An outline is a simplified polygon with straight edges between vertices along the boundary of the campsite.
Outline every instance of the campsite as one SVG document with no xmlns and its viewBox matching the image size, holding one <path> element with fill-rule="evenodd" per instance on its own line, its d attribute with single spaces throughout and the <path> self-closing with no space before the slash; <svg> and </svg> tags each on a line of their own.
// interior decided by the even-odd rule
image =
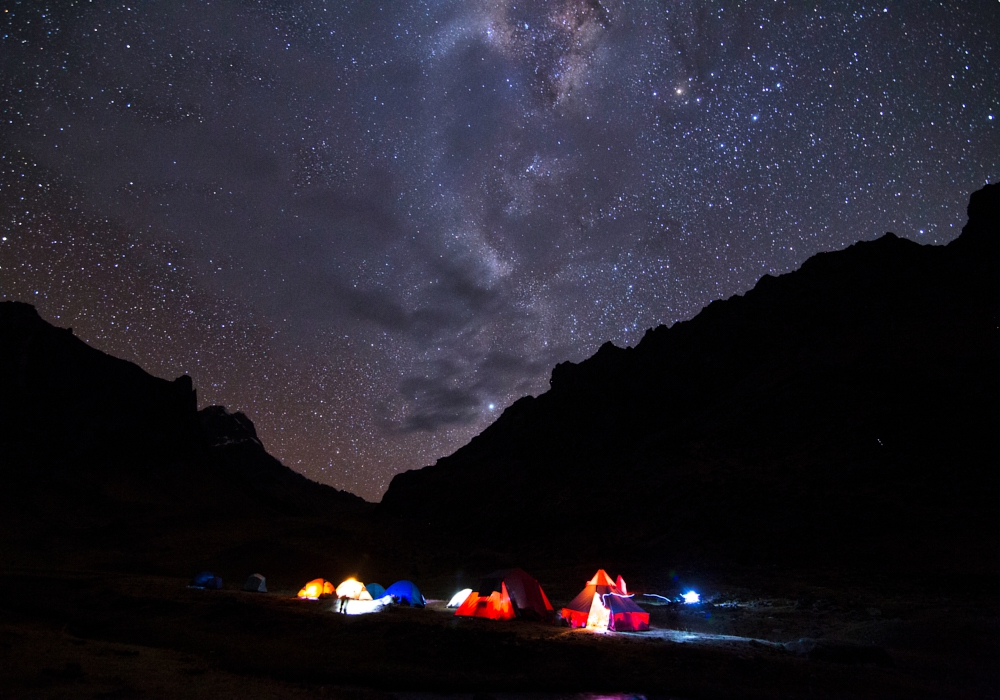
<svg viewBox="0 0 1000 700">
<path fill-rule="evenodd" d="M 378 505 L 307 479 L 268 454 L 248 416 L 216 405 L 199 409 L 191 377 L 167 381 L 92 347 L 21 302 L 0 303 L 0 552 L 0 698 L 281 697 L 417 698 L 490 694 L 520 698 L 602 694 L 681 698 L 877 697 L 940 698 L 996 697 L 1000 674 L 996 424 L 999 184 L 973 194 L 964 234 L 949 246 L 922 246 L 890 236 L 813 258 L 795 273 L 762 280 L 753 291 L 710 306 L 691 321 L 650 331 L 633 349 L 607 345 L 587 361 L 555 366 L 549 392 L 517 401 L 471 443 L 431 466 L 398 474 Z"/>
<path fill-rule="evenodd" d="M 225 697 L 350 698 L 463 697 L 484 692 L 504 697 L 601 693 L 679 698 L 878 697 L 937 698 L 989 697 L 998 680 L 994 660 L 1000 651 L 996 628 L 1000 608 L 993 590 L 933 577 L 918 585 L 831 569 L 779 570 L 766 566 L 669 569 L 656 562 L 603 562 L 650 615 L 648 632 L 598 632 L 535 619 L 495 620 L 456 616 L 448 598 L 463 588 L 481 589 L 493 563 L 510 561 L 516 552 L 467 551 L 449 561 L 435 543 L 378 544 L 385 539 L 376 520 L 363 525 L 285 516 L 262 523 L 241 521 L 206 523 L 168 533 L 137 529 L 127 535 L 105 529 L 46 539 L 52 546 L 19 547 L 0 577 L 0 621 L 5 697 Z M 335 586 L 347 579 L 391 583 L 404 576 L 418 585 L 427 607 L 390 605 L 374 614 L 339 614 L 336 595 L 309 601 L 298 598 L 303 585 L 319 576 Z M 540 583 L 554 610 L 565 609 L 595 575 L 595 566 L 528 550 L 518 563 Z M 222 589 L 190 588 L 195 570 L 211 560 Z M 267 592 L 243 590 L 252 572 L 265 576 Z M 703 596 L 698 606 L 673 601 L 694 586 Z M 670 603 L 642 593 L 661 593 Z"/>
<path fill-rule="evenodd" d="M 7 0 L 0 46 L 0 700 L 340 699 L 345 700 L 1000 700 L 1000 0 L 949 2 L 626 0 Z"/>
<path fill-rule="evenodd" d="M 471 693 L 487 687 L 496 693 L 639 693 L 677 697 L 728 697 L 737 686 L 741 697 L 959 697 L 986 696 L 996 676 L 987 670 L 998 651 L 993 621 L 1000 611 L 984 601 L 912 597 L 756 599 L 723 596 L 711 608 L 650 607 L 652 632 L 604 635 L 534 622 L 509 622 L 456 618 L 439 599 L 424 610 L 397 606 L 375 615 L 343 616 L 332 613 L 332 601 L 298 601 L 292 588 L 279 588 L 265 595 L 228 588 L 210 592 L 190 590 L 182 578 L 139 575 L 108 579 L 93 575 L 49 572 L 3 577 L 5 685 L 11 697 L 389 697 L 400 692 Z M 796 643 L 805 636 L 821 639 L 811 648 Z M 838 594 L 816 590 L 813 596 Z"/>
</svg>

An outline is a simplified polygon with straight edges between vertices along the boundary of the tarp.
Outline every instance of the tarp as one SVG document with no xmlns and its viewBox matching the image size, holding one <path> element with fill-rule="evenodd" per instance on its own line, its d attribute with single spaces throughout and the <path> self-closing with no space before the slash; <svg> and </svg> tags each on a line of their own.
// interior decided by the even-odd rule
<svg viewBox="0 0 1000 700">
<path fill-rule="evenodd" d="M 529 619 L 546 620 L 552 617 L 554 610 L 538 581 L 521 569 L 516 568 L 493 572 L 481 581 L 477 590 L 472 593 L 456 611 L 457 616 L 483 617 L 491 619 L 510 619 L 514 617 Z"/>
<path fill-rule="evenodd" d="M 211 572 L 204 571 L 199 573 L 194 577 L 189 585 L 190 588 L 200 589 L 215 590 L 221 589 L 223 585 L 221 578 L 216 576 Z"/>
<path fill-rule="evenodd" d="M 248 577 L 242 588 L 243 591 L 254 592 L 267 592 L 265 580 L 264 576 L 260 574 L 253 574 Z"/>
<path fill-rule="evenodd" d="M 329 597 L 333 595 L 335 590 L 332 583 L 322 578 L 318 578 L 307 583 L 298 593 L 298 598 L 303 599 L 315 600 L 324 597 Z"/>
<path fill-rule="evenodd" d="M 425 600 L 416 585 L 407 580 L 402 580 L 394 583 L 389 588 L 385 589 L 385 595 L 391 596 L 396 603 L 400 603 L 416 607 L 425 607 Z"/>
</svg>

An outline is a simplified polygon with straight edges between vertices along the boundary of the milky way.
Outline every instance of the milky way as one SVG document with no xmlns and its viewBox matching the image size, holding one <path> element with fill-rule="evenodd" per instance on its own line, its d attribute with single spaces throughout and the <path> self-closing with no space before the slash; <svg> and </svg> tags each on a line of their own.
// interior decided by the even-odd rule
<svg viewBox="0 0 1000 700">
<path fill-rule="evenodd" d="M 4 4 L 0 64 L 3 127 L 0 131 L 0 297 L 32 302 L 46 319 L 162 378 L 191 374 L 203 405 L 222 404 L 250 415 L 269 451 L 309 477 L 377 500 L 397 471 L 423 466 L 463 445 L 519 396 L 544 392 L 554 363 L 588 357 L 605 341 L 634 346 L 648 327 L 690 318 L 708 302 L 750 289 L 762 275 L 789 272 L 813 254 L 891 231 L 924 243 L 947 243 L 961 230 L 969 193 L 1000 177 L 1000 3 L 613 2 L 609 1 L 321 3 L 282 2 L 31 2 Z"/>
</svg>

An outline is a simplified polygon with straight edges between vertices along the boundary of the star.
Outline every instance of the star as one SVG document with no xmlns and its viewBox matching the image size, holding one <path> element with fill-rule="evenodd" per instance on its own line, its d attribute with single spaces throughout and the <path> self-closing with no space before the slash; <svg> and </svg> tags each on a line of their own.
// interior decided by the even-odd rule
<svg viewBox="0 0 1000 700">
<path fill-rule="evenodd" d="M 163 378 L 191 374 L 202 406 L 219 403 L 251 417 L 267 450 L 304 475 L 376 501 L 396 473 L 432 463 L 462 446 L 521 396 L 542 394 L 557 362 L 583 360 L 606 342 L 634 346 L 647 328 L 690 318 L 711 301 L 749 290 L 762 275 L 790 272 L 810 256 L 892 231 L 923 243 L 944 244 L 959 235 L 969 193 L 1000 176 L 994 67 L 1000 60 L 986 9 L 959 3 L 893 10 L 856 3 L 811 8 L 760 0 L 724 7 L 562 0 L 547 2 L 461 2 L 330 5 L 302 3 L 156 5 L 13 4 L 4 12 L 3 130 L 0 139 L 0 297 L 32 302 L 46 319 Z"/>
</svg>

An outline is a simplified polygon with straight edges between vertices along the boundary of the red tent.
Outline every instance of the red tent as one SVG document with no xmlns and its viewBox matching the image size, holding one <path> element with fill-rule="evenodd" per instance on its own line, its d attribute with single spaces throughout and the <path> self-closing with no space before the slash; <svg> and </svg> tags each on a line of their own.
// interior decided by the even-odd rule
<svg viewBox="0 0 1000 700">
<path fill-rule="evenodd" d="M 608 628 L 613 631 L 644 631 L 649 629 L 649 614 L 636 604 L 631 597 L 613 594 L 603 595 L 603 603 L 610 612 Z"/>
<path fill-rule="evenodd" d="M 616 631 L 640 631 L 649 629 L 649 615 L 624 593 L 626 589 L 624 580 L 619 576 L 617 582 L 612 580 L 602 568 L 595 575 L 575 598 L 561 610 L 562 617 L 572 628 L 587 627 L 594 629 L 610 629 Z"/>
<path fill-rule="evenodd" d="M 456 616 L 480 617 L 497 620 L 508 620 L 516 617 L 528 619 L 545 620 L 551 618 L 554 611 L 553 607 L 536 579 L 520 569 L 508 569 L 494 572 L 481 581 L 478 590 L 474 591 L 456 611 Z"/>
</svg>

